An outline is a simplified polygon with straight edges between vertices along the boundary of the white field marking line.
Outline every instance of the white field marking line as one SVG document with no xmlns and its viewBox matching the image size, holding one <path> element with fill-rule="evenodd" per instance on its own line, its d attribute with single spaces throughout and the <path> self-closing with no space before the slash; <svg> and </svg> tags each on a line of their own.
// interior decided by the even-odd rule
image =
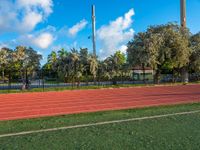
<svg viewBox="0 0 200 150">
<path fill-rule="evenodd" d="M 61 130 L 73 129 L 80 128 L 95 126 L 106 125 L 110 124 L 121 123 L 135 121 L 148 120 L 153 119 L 164 118 L 174 116 L 187 115 L 191 114 L 200 113 L 200 110 L 195 110 L 197 111 L 193 111 L 181 112 L 168 114 L 160 115 L 149 116 L 145 117 L 135 118 L 119 120 L 109 121 L 94 123 L 87 124 L 77 125 L 62 127 L 53 128 L 47 129 L 36 130 L 21 132 L 16 133 L 4 134 L 0 135 L 0 138 L 7 137 L 17 136 L 24 135 L 32 134 L 36 133 L 49 132 Z"/>
</svg>

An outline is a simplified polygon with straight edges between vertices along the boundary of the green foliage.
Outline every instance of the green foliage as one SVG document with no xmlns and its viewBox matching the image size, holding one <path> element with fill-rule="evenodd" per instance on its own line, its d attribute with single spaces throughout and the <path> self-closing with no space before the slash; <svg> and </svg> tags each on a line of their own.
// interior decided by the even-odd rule
<svg viewBox="0 0 200 150">
<path fill-rule="evenodd" d="M 0 70 L 2 71 L 2 75 L 3 81 L 6 76 L 10 82 L 11 79 L 16 77 L 16 76 L 21 79 L 25 82 L 25 78 L 28 78 L 28 76 L 32 76 L 35 71 L 39 69 L 40 69 L 40 61 L 42 58 L 42 56 L 37 53 L 34 49 L 21 46 L 19 46 L 14 50 L 7 48 L 2 48 L 0 51 Z"/>
<path fill-rule="evenodd" d="M 131 69 L 127 68 L 126 61 L 126 59 L 125 54 L 121 53 L 120 51 L 116 51 L 116 53 L 115 53 L 101 62 L 100 61 L 99 69 L 99 73 L 101 76 L 101 77 L 104 81 L 107 80 L 113 80 L 111 81 L 115 82 L 117 78 L 121 78 L 125 76 L 125 74 Z"/>
<path fill-rule="evenodd" d="M 168 73 L 173 74 L 174 77 L 180 75 L 181 73 L 189 68 L 191 72 L 200 72 L 200 33 L 193 35 L 188 30 L 183 28 L 176 24 L 172 23 L 170 23 L 163 25 L 151 26 L 144 32 L 137 33 L 134 38 L 127 45 L 127 56 L 119 51 L 108 57 L 104 60 L 100 60 L 89 53 L 87 48 L 80 48 L 80 50 L 74 49 L 69 50 L 63 49 L 52 51 L 48 56 L 47 63 L 42 68 L 42 73 L 45 78 L 55 78 L 63 82 L 71 82 L 73 83 L 83 81 L 88 82 L 92 80 L 95 81 L 111 81 L 115 82 L 120 80 L 122 81 L 125 79 L 131 80 L 131 75 L 132 67 L 142 67 L 144 73 L 145 71 L 145 67 L 151 67 L 154 71 L 154 78 L 156 83 L 158 84 L 161 73 Z M 43 57 L 31 48 L 19 46 L 14 50 L 3 48 L 0 51 L 0 66 L 1 78 L 4 80 L 8 78 L 20 78 L 25 81 L 26 76 L 31 76 L 36 70 L 40 70 L 40 61 Z M 17 72 L 13 72 L 12 70 L 18 70 Z M 143 78 L 145 82 L 145 72 Z"/>
<path fill-rule="evenodd" d="M 47 64 L 45 64 L 43 68 L 44 70 L 48 70 L 52 75 L 54 71 L 55 72 L 56 72 L 58 78 L 59 76 L 60 81 L 72 82 L 74 85 L 74 82 L 86 81 L 87 83 L 90 79 L 90 76 L 92 76 L 95 83 L 98 78 L 98 81 L 113 80 L 117 77 L 121 76 L 123 72 L 127 72 L 127 70 L 123 69 L 125 65 L 126 61 L 126 59 L 125 54 L 124 54 L 119 51 L 118 51 L 113 55 L 102 61 L 98 60 L 98 58 L 97 58 L 91 54 L 88 53 L 88 49 L 86 48 L 80 48 L 80 51 L 79 51 L 75 49 L 71 49 L 71 51 L 67 51 L 63 49 L 57 53 L 53 52 L 49 55 Z"/>
<path fill-rule="evenodd" d="M 90 68 L 90 72 L 93 76 L 94 80 L 96 79 L 98 67 L 98 62 L 95 56 L 90 56 L 88 59 Z"/>
<path fill-rule="evenodd" d="M 12 50 L 11 50 L 7 48 L 3 48 L 1 49 L 0 50 L 0 69 L 2 73 L 2 81 L 5 82 L 5 77 L 6 79 L 5 74 L 5 70 L 10 67 L 12 66 L 10 66 L 12 62 Z"/>
<path fill-rule="evenodd" d="M 192 50 L 192 55 L 190 57 L 190 69 L 194 70 L 195 71 L 200 72 L 200 33 L 198 33 L 194 35 L 190 38 L 190 43 Z"/>
<path fill-rule="evenodd" d="M 152 26 L 148 28 L 146 32 L 139 33 L 135 36 L 134 40 L 128 43 L 128 61 L 131 65 L 136 66 L 136 65 L 141 66 L 148 66 L 153 67 L 151 68 L 155 70 L 155 77 L 158 80 L 160 74 L 163 68 L 170 70 L 180 70 L 180 69 L 189 65 L 189 59 L 191 55 L 192 51 L 191 47 L 189 46 L 190 40 L 190 34 L 188 30 L 183 30 L 179 25 L 170 23 L 165 25 Z"/>
</svg>

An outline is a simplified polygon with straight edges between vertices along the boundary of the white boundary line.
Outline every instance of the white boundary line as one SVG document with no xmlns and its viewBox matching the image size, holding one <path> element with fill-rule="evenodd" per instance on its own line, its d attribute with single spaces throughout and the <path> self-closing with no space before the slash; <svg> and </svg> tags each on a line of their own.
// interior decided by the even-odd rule
<svg viewBox="0 0 200 150">
<path fill-rule="evenodd" d="M 198 110 L 194 111 L 182 112 L 168 114 L 160 115 L 149 116 L 145 117 L 135 118 L 119 120 L 109 121 L 94 123 L 78 125 L 62 127 L 46 129 L 36 130 L 21 132 L 16 133 L 4 134 L 0 135 L 0 138 L 7 137 L 17 136 L 24 135 L 32 134 L 36 133 L 49 132 L 61 130 L 73 129 L 77 128 L 81 128 L 95 126 L 106 125 L 110 124 L 121 123 L 135 121 L 145 120 L 161 118 L 169 117 L 174 116 L 187 115 L 191 114 L 200 113 L 200 110 Z"/>
</svg>

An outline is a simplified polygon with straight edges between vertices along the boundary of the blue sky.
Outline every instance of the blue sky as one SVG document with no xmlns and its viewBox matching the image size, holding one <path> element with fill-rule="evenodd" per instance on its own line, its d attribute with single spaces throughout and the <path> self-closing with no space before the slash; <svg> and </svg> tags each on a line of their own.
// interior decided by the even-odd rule
<svg viewBox="0 0 200 150">
<path fill-rule="evenodd" d="M 179 19 L 180 9 L 180 0 L 103 0 L 0 0 L 0 47 L 7 46 L 13 48 L 17 45 L 23 45 L 32 47 L 44 56 L 44 59 L 42 63 L 44 63 L 48 54 L 53 50 L 58 50 L 63 47 L 69 49 L 73 47 L 77 48 L 82 47 L 87 47 L 91 51 L 92 45 L 91 40 L 87 37 L 91 35 L 91 5 L 96 4 L 97 50 L 99 57 L 104 58 L 118 50 L 125 52 L 127 42 L 132 38 L 135 33 L 145 30 L 149 25 L 163 24 L 169 22 L 176 22 L 180 23 Z M 187 0 L 187 25 L 190 29 L 192 33 L 196 33 L 200 31 L 200 0 Z"/>
</svg>

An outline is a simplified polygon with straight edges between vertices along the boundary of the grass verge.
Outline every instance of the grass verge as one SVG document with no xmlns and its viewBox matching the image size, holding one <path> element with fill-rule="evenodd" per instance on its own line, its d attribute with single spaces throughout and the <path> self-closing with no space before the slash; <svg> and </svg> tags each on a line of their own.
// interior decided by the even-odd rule
<svg viewBox="0 0 200 150">
<path fill-rule="evenodd" d="M 13 93 L 20 93 L 35 92 L 41 92 L 56 91 L 74 90 L 81 90 L 96 89 L 111 88 L 116 88 L 129 87 L 148 86 L 155 86 L 153 85 L 149 84 L 151 85 L 135 84 L 125 84 L 123 85 L 112 85 L 96 86 L 83 86 L 78 88 L 66 87 L 60 87 L 46 88 L 42 89 L 44 88 L 35 88 L 28 90 L 22 90 L 24 91 L 20 90 L 0 90 L 0 94 Z"/>
<path fill-rule="evenodd" d="M 183 85 L 183 83 L 166 83 L 162 84 L 158 84 L 160 85 L 152 84 L 125 84 L 111 85 L 95 86 L 83 86 L 78 88 L 66 87 L 60 87 L 46 88 L 42 89 L 44 88 L 35 88 L 28 90 L 22 90 L 24 91 L 17 89 L 19 90 L 0 90 L 0 94 L 18 93 L 23 93 L 36 92 L 40 92 L 57 91 L 74 90 L 82 90 L 97 89 L 116 88 L 120 88 L 137 87 L 145 87 L 162 86 L 172 86 Z M 200 84 L 199 82 L 195 82 L 193 83 L 188 83 L 191 84 Z"/>
</svg>

